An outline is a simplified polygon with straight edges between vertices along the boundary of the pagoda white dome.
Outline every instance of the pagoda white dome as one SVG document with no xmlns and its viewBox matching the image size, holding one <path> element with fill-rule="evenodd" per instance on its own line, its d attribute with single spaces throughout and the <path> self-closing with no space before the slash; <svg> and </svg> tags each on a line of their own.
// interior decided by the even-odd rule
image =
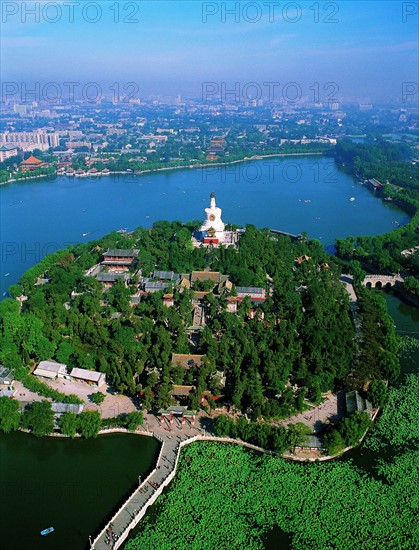
<svg viewBox="0 0 419 550">
<path fill-rule="evenodd" d="M 206 219 L 200 229 L 201 232 L 206 232 L 211 229 L 215 231 L 217 234 L 224 233 L 225 225 L 221 218 L 222 209 L 216 206 L 215 194 L 211 192 L 210 201 L 210 207 L 205 209 Z M 222 235 L 218 235 L 219 239 Z"/>
</svg>

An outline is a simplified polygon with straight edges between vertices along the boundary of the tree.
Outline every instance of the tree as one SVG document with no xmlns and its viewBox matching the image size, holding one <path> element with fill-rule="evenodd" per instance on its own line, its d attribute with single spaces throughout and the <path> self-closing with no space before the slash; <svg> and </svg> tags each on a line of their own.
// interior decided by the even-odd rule
<svg viewBox="0 0 419 550">
<path fill-rule="evenodd" d="M 107 300 L 110 305 L 114 307 L 116 311 L 123 312 L 128 312 L 130 308 L 130 289 L 126 288 L 124 283 L 120 278 L 109 290 L 107 294 Z"/>
<path fill-rule="evenodd" d="M 101 405 L 105 399 L 105 394 L 101 392 L 97 392 L 92 394 L 91 395 L 91 401 L 96 404 L 99 405 Z"/>
<path fill-rule="evenodd" d="M 405 279 L 404 284 L 404 288 L 406 291 L 418 294 L 419 292 L 419 281 L 417 278 L 409 276 Z M 9 291 L 11 293 L 10 288 Z"/>
<path fill-rule="evenodd" d="M 312 384 L 312 385 L 310 389 L 310 398 L 312 402 L 316 405 L 317 405 L 321 402 L 322 398 L 322 394 L 321 389 L 317 380 Z"/>
<path fill-rule="evenodd" d="M 54 414 L 51 407 L 51 402 L 43 400 L 39 402 L 33 402 L 29 409 L 25 412 L 23 422 L 24 428 L 31 429 L 33 434 L 38 437 L 48 435 L 54 431 Z"/>
<path fill-rule="evenodd" d="M 335 429 L 328 433 L 324 435 L 324 443 L 326 448 L 329 455 L 334 455 L 342 451 L 345 447 L 345 442 L 342 437 L 340 433 Z"/>
<path fill-rule="evenodd" d="M 282 454 L 289 446 L 289 444 L 286 430 L 282 427 L 277 427 L 274 432 L 272 439 L 272 446 L 273 450 L 280 454 Z"/>
<path fill-rule="evenodd" d="M 368 397 L 374 407 L 382 407 L 386 404 L 387 398 L 387 388 L 384 382 L 380 380 L 375 379 L 371 381 L 368 391 Z"/>
<path fill-rule="evenodd" d="M 87 411 L 80 414 L 79 417 L 81 435 L 86 438 L 93 438 L 97 436 L 101 428 L 101 417 L 98 411 Z"/>
<path fill-rule="evenodd" d="M 128 413 L 125 418 L 125 424 L 126 428 L 130 431 L 134 431 L 141 425 L 142 425 L 144 420 L 142 411 L 133 411 L 135 412 Z"/>
<path fill-rule="evenodd" d="M 11 399 L 6 396 L 2 396 L 0 399 L 0 431 L 7 433 L 9 433 L 18 429 L 20 423 L 19 402 L 15 400 Z"/>
<path fill-rule="evenodd" d="M 362 268 L 361 263 L 357 260 L 352 260 L 349 264 L 349 268 L 350 272 L 353 276 L 354 283 L 357 285 L 360 285 L 364 279 L 366 275 L 366 273 Z"/>
<path fill-rule="evenodd" d="M 73 355 L 76 350 L 75 347 L 65 340 L 60 343 L 60 344 L 57 350 L 56 349 L 55 357 L 57 361 L 66 364 L 68 364 L 72 355 Z"/>
<path fill-rule="evenodd" d="M 364 434 L 366 430 L 371 424 L 371 420 L 369 416 L 366 412 L 355 412 L 343 420 L 338 427 L 338 429 L 344 441 L 346 446 L 353 446 L 359 443 L 360 439 Z"/>
<path fill-rule="evenodd" d="M 229 436 L 231 431 L 232 421 L 231 419 L 224 415 L 218 415 L 214 420 L 214 431 L 215 435 L 220 437 L 225 436 Z"/>
<path fill-rule="evenodd" d="M 62 414 L 59 420 L 60 428 L 62 433 L 71 437 L 74 438 L 76 434 L 79 424 L 78 416 L 74 413 L 70 412 L 66 412 Z"/>
<path fill-rule="evenodd" d="M 22 289 L 21 285 L 17 284 L 14 284 L 9 287 L 8 291 L 11 297 L 15 298 L 22 295 Z"/>
</svg>

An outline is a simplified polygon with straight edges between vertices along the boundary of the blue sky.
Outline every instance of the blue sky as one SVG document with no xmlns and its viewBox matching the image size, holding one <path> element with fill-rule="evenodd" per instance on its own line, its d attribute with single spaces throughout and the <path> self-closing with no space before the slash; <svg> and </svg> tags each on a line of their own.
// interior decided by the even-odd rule
<svg viewBox="0 0 419 550">
<path fill-rule="evenodd" d="M 248 82 L 256 82 L 262 90 L 264 82 L 299 83 L 304 95 L 310 96 L 312 84 L 334 82 L 339 88 L 339 99 L 354 97 L 373 101 L 400 97 L 403 82 L 418 82 L 419 63 L 418 59 L 419 21 L 417 2 L 345 0 L 334 2 L 314 1 L 282 2 L 214 2 L 163 0 L 130 2 L 123 0 L 88 2 L 81 0 L 22 2 L 2 0 L 2 81 L 31 82 L 35 81 L 120 83 L 137 82 L 141 94 L 200 95 L 203 82 L 213 82 L 220 87 L 223 81 L 229 90 L 239 81 L 242 90 Z M 68 4 L 73 3 L 73 22 Z"/>
</svg>

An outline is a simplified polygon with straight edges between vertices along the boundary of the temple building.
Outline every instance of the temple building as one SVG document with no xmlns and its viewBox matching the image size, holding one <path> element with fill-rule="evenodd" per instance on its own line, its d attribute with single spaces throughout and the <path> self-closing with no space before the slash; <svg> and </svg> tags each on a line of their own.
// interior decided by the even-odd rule
<svg viewBox="0 0 419 550">
<path fill-rule="evenodd" d="M 139 251 L 138 250 L 124 249 L 108 249 L 103 255 L 102 265 L 108 266 L 112 266 L 114 270 L 120 270 L 125 271 L 132 266 L 135 261 Z"/>
<path fill-rule="evenodd" d="M 31 172 L 43 167 L 47 167 L 47 163 L 43 162 L 32 155 L 29 158 L 20 163 L 20 167 L 23 172 L 27 172 L 29 171 Z"/>
<path fill-rule="evenodd" d="M 211 192 L 210 201 L 210 207 L 205 209 L 206 219 L 200 229 L 203 239 L 204 244 L 219 244 L 224 242 L 225 238 L 225 225 L 222 220 L 221 217 L 222 210 L 216 206 L 215 194 Z"/>
</svg>

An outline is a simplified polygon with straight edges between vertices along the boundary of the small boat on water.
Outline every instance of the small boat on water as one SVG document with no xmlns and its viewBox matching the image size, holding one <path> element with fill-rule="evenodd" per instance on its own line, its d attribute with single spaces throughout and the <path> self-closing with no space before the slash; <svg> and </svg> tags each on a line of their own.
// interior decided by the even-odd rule
<svg viewBox="0 0 419 550">
<path fill-rule="evenodd" d="M 46 529 L 45 529 L 40 532 L 41 535 L 45 536 L 49 534 L 54 531 L 54 527 L 50 527 Z"/>
<path fill-rule="evenodd" d="M 352 197 L 348 199 L 350 200 L 348 201 L 352 202 L 356 200 L 355 197 Z"/>
<path fill-rule="evenodd" d="M 7 273 L 3 276 L 7 277 L 11 274 L 9 273 Z"/>
</svg>

